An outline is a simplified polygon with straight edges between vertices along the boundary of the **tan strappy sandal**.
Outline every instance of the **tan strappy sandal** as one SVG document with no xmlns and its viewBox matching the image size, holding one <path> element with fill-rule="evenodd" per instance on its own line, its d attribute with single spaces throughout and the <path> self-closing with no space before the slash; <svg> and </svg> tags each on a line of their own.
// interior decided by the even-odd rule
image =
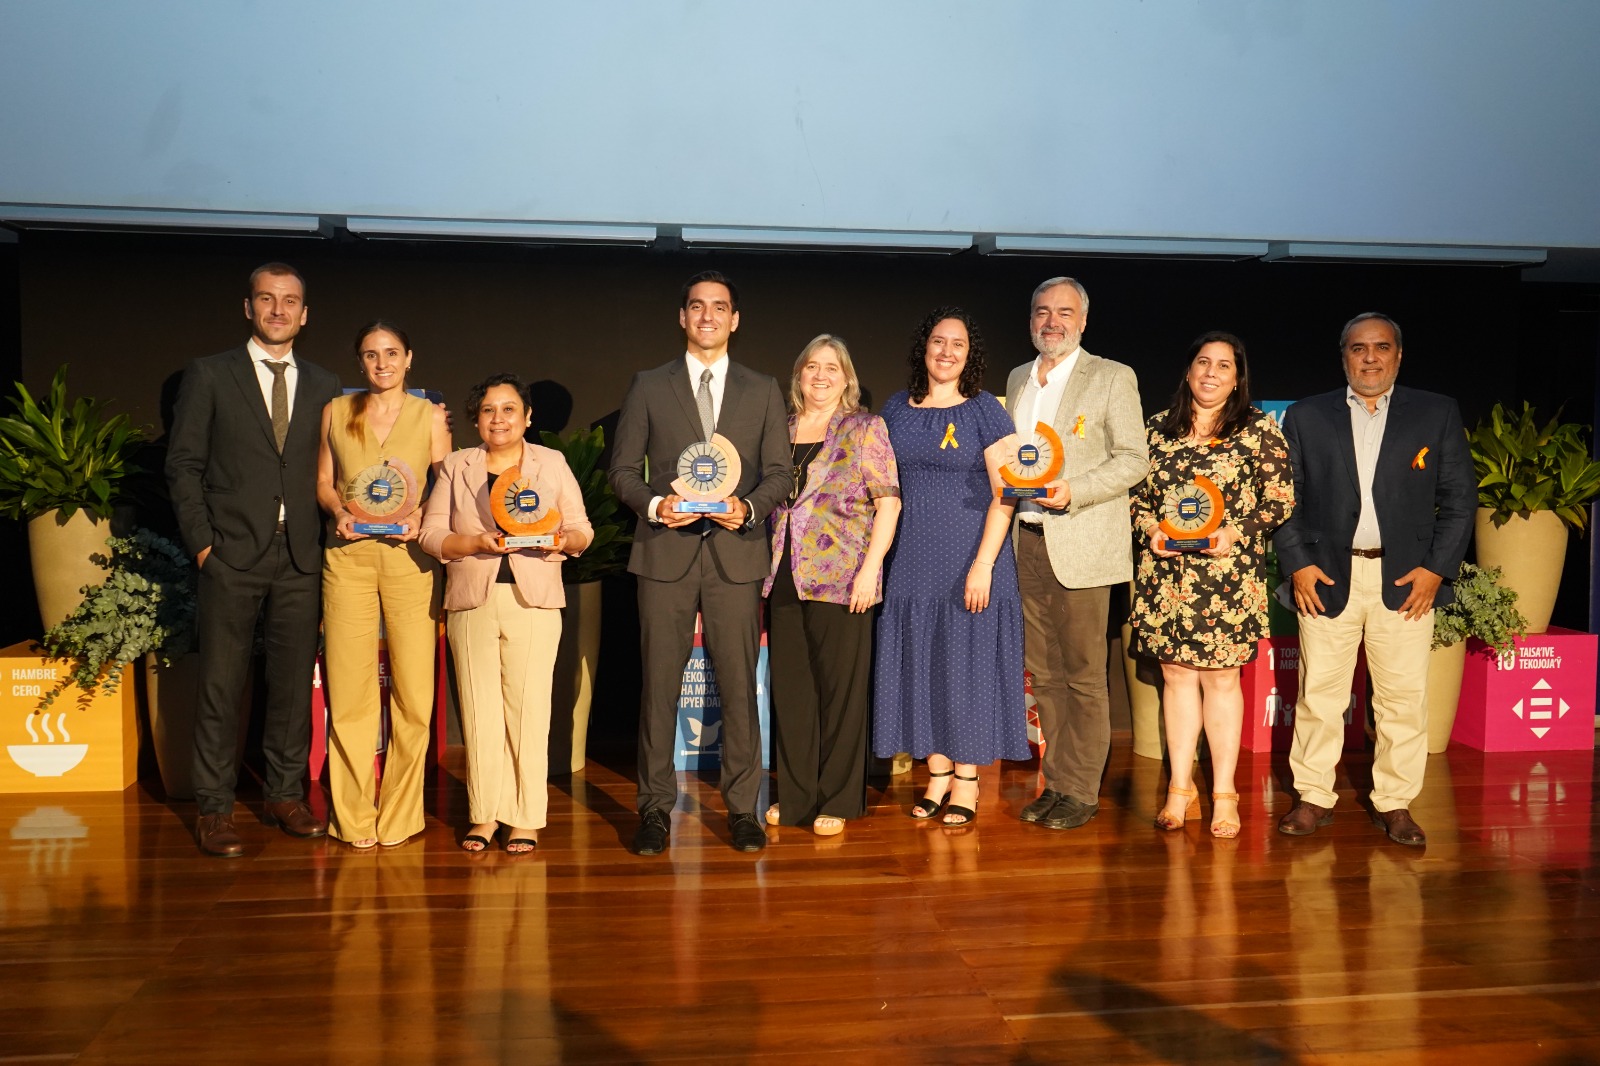
<svg viewBox="0 0 1600 1066">
<path fill-rule="evenodd" d="M 1201 812 L 1197 788 L 1186 789 L 1173 785 L 1169 785 L 1168 794 L 1187 797 L 1189 802 L 1182 816 L 1173 817 L 1164 806 L 1157 813 L 1154 820 L 1155 826 L 1164 830 L 1173 831 L 1181 829 L 1189 819 L 1197 819 Z"/>
</svg>

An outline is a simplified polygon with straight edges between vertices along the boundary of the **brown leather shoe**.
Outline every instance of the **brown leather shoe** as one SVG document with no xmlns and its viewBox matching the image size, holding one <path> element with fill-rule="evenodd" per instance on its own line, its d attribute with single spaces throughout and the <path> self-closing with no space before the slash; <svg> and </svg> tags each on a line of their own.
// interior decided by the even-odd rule
<svg viewBox="0 0 1600 1066">
<path fill-rule="evenodd" d="M 206 854 L 221 857 L 241 857 L 244 852 L 243 842 L 237 832 L 229 814 L 211 814 L 199 816 L 195 830 L 198 847 Z"/>
<path fill-rule="evenodd" d="M 1279 821 L 1277 828 L 1279 832 L 1289 835 L 1301 836 L 1312 835 L 1318 828 L 1331 824 L 1333 817 L 1331 809 L 1301 800 Z"/>
<path fill-rule="evenodd" d="M 1400 844 L 1410 846 L 1422 846 L 1426 844 L 1426 835 L 1413 819 L 1406 808 L 1386 812 L 1372 811 L 1372 819 L 1375 825 L 1384 830 L 1389 839 Z"/>
<path fill-rule="evenodd" d="M 326 825 L 316 818 L 304 800 L 265 803 L 263 820 L 266 825 L 279 827 L 289 835 L 302 838 L 323 837 L 326 832 Z"/>
</svg>

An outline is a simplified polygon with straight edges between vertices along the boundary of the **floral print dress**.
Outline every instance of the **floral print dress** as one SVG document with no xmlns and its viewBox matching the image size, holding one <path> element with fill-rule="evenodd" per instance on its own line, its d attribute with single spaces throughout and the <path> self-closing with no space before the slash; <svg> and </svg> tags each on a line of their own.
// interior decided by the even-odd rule
<svg viewBox="0 0 1600 1066">
<path fill-rule="evenodd" d="M 1293 513 L 1294 493 L 1287 446 L 1275 419 L 1252 406 L 1244 426 L 1227 439 L 1198 443 L 1185 439 L 1170 439 L 1159 429 L 1167 414 L 1159 412 L 1146 422 L 1152 469 L 1144 482 L 1132 490 L 1132 514 L 1139 552 L 1133 587 L 1132 623 L 1136 652 L 1162 661 L 1208 668 L 1240 667 L 1255 658 L 1258 640 L 1266 635 L 1269 592 L 1266 579 L 1267 538 Z M 1170 488 L 1198 474 L 1211 478 L 1223 494 L 1226 522 L 1242 535 L 1231 554 L 1220 559 L 1189 551 L 1174 558 L 1160 558 L 1149 549 L 1149 536 L 1158 527 L 1160 501 Z"/>
</svg>

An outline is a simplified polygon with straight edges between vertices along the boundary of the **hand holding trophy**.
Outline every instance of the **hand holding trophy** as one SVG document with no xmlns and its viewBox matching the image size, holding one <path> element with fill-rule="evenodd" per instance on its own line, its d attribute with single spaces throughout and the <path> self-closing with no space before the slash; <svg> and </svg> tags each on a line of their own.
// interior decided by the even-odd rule
<svg viewBox="0 0 1600 1066">
<path fill-rule="evenodd" d="M 345 487 L 342 495 L 345 508 L 354 519 L 351 528 L 356 534 L 367 536 L 405 536 L 410 530 L 409 524 L 404 522 L 417 508 L 421 498 L 416 478 L 407 464 L 396 458 L 390 458 L 359 471 Z"/>
<path fill-rule="evenodd" d="M 1024 499 L 1038 499 L 1052 494 L 1048 484 L 1058 478 L 1064 464 L 1064 454 L 1061 439 L 1051 425 L 1038 421 L 1032 433 L 1020 443 L 1016 455 L 1000 468 L 1000 476 L 1007 484 L 996 492 L 1001 498 Z"/>
<path fill-rule="evenodd" d="M 1189 481 L 1176 484 L 1167 490 L 1161 501 L 1159 528 L 1166 537 L 1165 550 L 1175 552 L 1200 552 L 1212 549 L 1217 543 L 1216 532 L 1225 520 L 1224 501 L 1220 490 L 1210 478 L 1196 474 Z"/>
<path fill-rule="evenodd" d="M 682 498 L 672 507 L 676 513 L 725 514 L 732 509 L 727 499 L 737 486 L 742 472 L 738 451 L 729 440 L 720 434 L 713 434 L 709 441 L 696 441 L 683 450 L 677 464 L 677 477 L 671 484 L 673 491 Z"/>
<path fill-rule="evenodd" d="M 501 472 L 490 488 L 491 511 L 501 531 L 499 542 L 506 548 L 532 548 L 553 549 L 557 546 L 561 519 L 559 509 L 535 488 L 530 479 L 524 478 L 519 468 L 514 467 Z"/>
</svg>

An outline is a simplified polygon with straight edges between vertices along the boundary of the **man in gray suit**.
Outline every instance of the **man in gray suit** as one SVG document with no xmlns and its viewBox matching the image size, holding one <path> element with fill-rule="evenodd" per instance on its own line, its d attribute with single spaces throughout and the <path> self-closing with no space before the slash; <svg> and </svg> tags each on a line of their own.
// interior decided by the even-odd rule
<svg viewBox="0 0 1600 1066">
<path fill-rule="evenodd" d="M 1055 829 L 1079 828 L 1097 814 L 1099 787 L 1111 742 L 1106 667 L 1110 586 L 1132 579 L 1132 556 L 1128 490 L 1148 476 L 1148 449 L 1135 373 L 1128 366 L 1091 355 L 1080 347 L 1090 302 L 1083 286 L 1074 279 L 1057 276 L 1038 285 L 1032 297 L 1030 332 L 1038 357 L 1011 371 L 1006 400 L 1021 439 L 1028 440 L 1039 421 L 1052 425 L 1063 442 L 1064 467 L 1048 498 L 1019 503 L 1014 539 L 1025 626 L 1025 665 L 1031 675 L 1045 749 L 1043 758 L 1044 792 L 1021 811 L 1021 819 Z"/>
<path fill-rule="evenodd" d="M 767 838 L 757 814 L 762 758 L 755 676 L 760 638 L 761 586 L 772 564 L 764 519 L 789 493 L 792 481 L 786 411 L 776 380 L 730 362 L 727 347 L 739 324 L 737 290 L 724 275 L 710 270 L 692 277 L 684 286 L 679 317 L 688 344 L 685 355 L 635 376 L 622 406 L 608 475 L 620 500 L 641 516 L 628 567 L 638 577 L 643 679 L 638 759 L 638 810 L 642 819 L 632 846 L 639 855 L 657 855 L 666 848 L 677 790 L 673 756 L 682 671 L 692 649 L 695 612 L 702 614 L 704 646 L 716 672 L 723 712 L 721 789 L 727 806 L 732 847 L 741 851 L 760 851 Z M 680 498 L 671 490 L 681 452 L 690 444 L 710 438 L 713 432 L 726 438 L 738 452 L 742 474 L 727 498 L 729 513 L 703 516 L 673 510 Z"/>
<path fill-rule="evenodd" d="M 263 744 L 266 767 L 264 821 L 296 837 L 322 837 L 326 829 L 305 804 L 303 786 L 309 752 L 312 678 L 318 638 L 323 526 L 315 494 L 321 410 L 340 391 L 337 376 L 294 354 L 293 341 L 307 321 L 304 279 L 287 263 L 267 263 L 253 271 L 243 309 L 253 334 L 244 346 L 191 362 L 183 378 L 173 420 L 165 471 L 182 538 L 198 567 L 199 687 L 195 721 L 193 777 L 200 816 L 195 829 L 200 849 L 224 858 L 243 855 L 243 843 L 232 821 L 238 765 L 239 706 L 250 661 L 257 618 L 265 610 L 267 700 Z"/>
</svg>

